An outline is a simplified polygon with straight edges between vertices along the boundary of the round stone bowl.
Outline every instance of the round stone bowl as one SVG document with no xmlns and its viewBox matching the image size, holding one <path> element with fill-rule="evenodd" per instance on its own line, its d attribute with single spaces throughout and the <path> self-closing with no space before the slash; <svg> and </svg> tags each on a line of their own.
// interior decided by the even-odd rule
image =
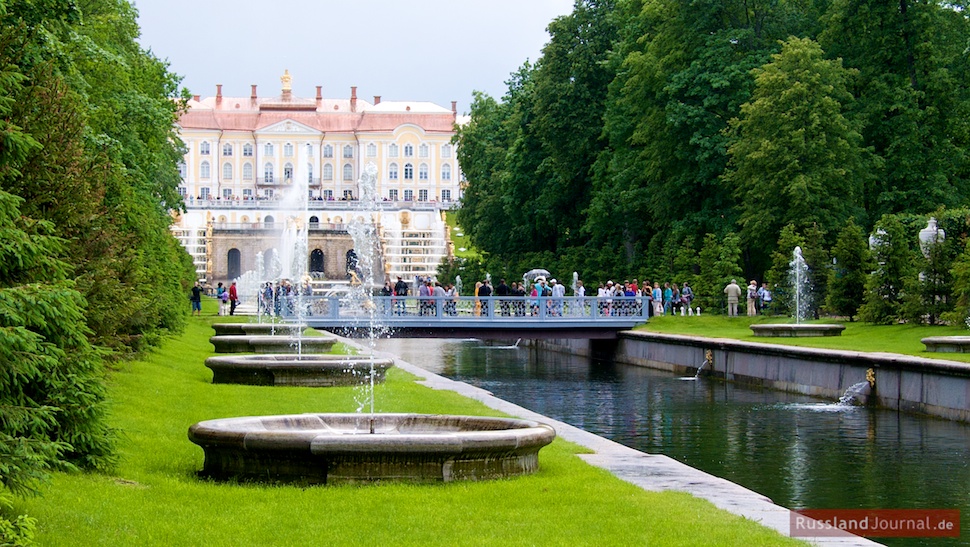
<svg viewBox="0 0 970 547">
<path fill-rule="evenodd" d="M 316 387 L 347 386 L 358 385 L 368 377 L 373 366 L 375 384 L 383 382 L 386 370 L 394 365 L 392 360 L 357 356 L 326 354 L 319 355 L 268 354 L 230 355 L 208 357 L 204 365 L 213 371 L 213 383 L 225 383 L 270 386 L 293 386 Z"/>
<path fill-rule="evenodd" d="M 755 337 L 809 337 L 832 336 L 840 336 L 845 327 L 844 325 L 832 324 L 767 324 L 751 325 L 750 327 Z"/>
<path fill-rule="evenodd" d="M 279 323 L 217 323 L 212 325 L 216 335 L 287 335 L 291 336 L 299 334 L 306 329 L 306 325 L 299 324 Z"/>
<path fill-rule="evenodd" d="M 966 353 L 970 352 L 970 336 L 934 336 L 930 337 L 922 338 L 921 341 L 925 346 L 927 352 L 956 353 Z"/>
<path fill-rule="evenodd" d="M 264 481 L 309 484 L 336 484 L 382 482 L 413 482 L 417 483 L 486 480 L 533 473 L 538 470 L 538 451 L 555 439 L 555 430 L 548 425 L 520 419 L 447 415 L 394 414 L 303 414 L 230 418 L 199 422 L 189 427 L 188 438 L 203 449 L 206 457 L 200 475 L 218 480 Z"/>
<path fill-rule="evenodd" d="M 238 335 L 218 335 L 210 337 L 209 341 L 213 344 L 216 353 L 248 353 L 271 354 L 322 353 L 328 353 L 337 340 L 331 336 L 304 336 Z"/>
</svg>

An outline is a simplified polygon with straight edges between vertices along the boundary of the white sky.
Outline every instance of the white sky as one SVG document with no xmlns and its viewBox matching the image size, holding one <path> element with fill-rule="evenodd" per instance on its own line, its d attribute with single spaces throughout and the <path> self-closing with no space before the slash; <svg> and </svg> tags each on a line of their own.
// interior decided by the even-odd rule
<svg viewBox="0 0 970 547">
<path fill-rule="evenodd" d="M 257 84 L 259 97 L 279 96 L 284 68 L 290 71 L 294 96 L 313 98 L 318 84 L 325 98 L 348 98 L 351 86 L 357 86 L 358 97 L 370 101 L 378 94 L 385 100 L 431 101 L 450 109 L 451 100 L 458 101 L 459 114 L 468 112 L 473 90 L 482 91 L 498 99 L 507 91 L 506 81 L 526 60 L 535 63 L 549 38 L 546 28 L 554 18 L 572 12 L 572 0 L 131 0 L 139 12 L 138 21 L 142 31 L 141 44 L 170 64 L 170 71 L 183 76 L 182 85 L 198 96 L 215 96 L 216 84 L 223 84 L 223 96 L 249 97 L 251 84 Z"/>
</svg>

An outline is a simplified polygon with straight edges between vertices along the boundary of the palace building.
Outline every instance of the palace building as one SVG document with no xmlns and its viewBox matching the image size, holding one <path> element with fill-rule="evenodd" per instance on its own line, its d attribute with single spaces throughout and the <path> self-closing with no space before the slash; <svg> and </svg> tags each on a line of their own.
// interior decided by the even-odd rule
<svg viewBox="0 0 970 547">
<path fill-rule="evenodd" d="M 459 119 L 454 101 L 449 109 L 424 101 L 382 101 L 379 95 L 370 102 L 358 98 L 353 86 L 347 99 L 324 99 L 319 85 L 313 100 L 293 96 L 289 72 L 283 75 L 281 95 L 260 98 L 254 84 L 248 97 L 225 97 L 219 84 L 214 97 L 193 97 L 177 124 L 187 150 L 180 168 L 186 213 L 177 215 L 173 230 L 193 258 L 198 276 L 212 284 L 230 281 L 269 262 L 258 264 L 257 255 L 268 257 L 277 251 L 280 222 L 294 214 L 284 197 L 295 188 L 305 187 L 308 196 L 309 270 L 315 279 L 345 279 L 354 248 L 345 225 L 357 215 L 358 182 L 365 164 L 377 165 L 377 193 L 381 200 L 380 212 L 368 220 L 377 224 L 384 275 L 412 280 L 417 276 L 433 276 L 442 260 L 451 254 L 444 214 L 460 197 L 461 173 L 452 139 Z"/>
</svg>

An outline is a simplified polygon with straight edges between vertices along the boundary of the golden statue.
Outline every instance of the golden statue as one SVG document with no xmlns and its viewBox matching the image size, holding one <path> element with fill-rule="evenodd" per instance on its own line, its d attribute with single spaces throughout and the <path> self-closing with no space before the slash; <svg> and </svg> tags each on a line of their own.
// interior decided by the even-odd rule
<svg viewBox="0 0 970 547">
<path fill-rule="evenodd" d="M 280 78 L 282 85 L 282 91 L 291 91 L 292 78 L 287 69 L 286 69 L 283 76 Z"/>
</svg>

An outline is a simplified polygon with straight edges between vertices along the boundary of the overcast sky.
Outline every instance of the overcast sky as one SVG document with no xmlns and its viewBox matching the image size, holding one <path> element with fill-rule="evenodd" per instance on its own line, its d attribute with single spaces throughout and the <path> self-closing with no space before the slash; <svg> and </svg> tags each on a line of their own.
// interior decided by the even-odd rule
<svg viewBox="0 0 970 547">
<path fill-rule="evenodd" d="M 474 89 L 500 99 L 507 89 L 505 82 L 525 61 L 535 62 L 549 38 L 546 28 L 554 18 L 572 12 L 572 0 L 132 0 L 139 13 L 142 45 L 169 62 L 171 71 L 183 77 L 182 85 L 198 96 L 214 96 L 216 84 L 223 84 L 224 96 L 249 97 L 251 84 L 257 84 L 259 96 L 278 96 L 281 88 L 280 77 L 287 68 L 292 76 L 293 95 L 313 99 L 316 85 L 322 85 L 324 98 L 349 98 L 350 86 L 358 86 L 358 97 L 370 101 L 378 94 L 385 100 L 430 101 L 449 108 L 452 100 L 458 101 L 458 112 L 467 114 Z"/>
</svg>

